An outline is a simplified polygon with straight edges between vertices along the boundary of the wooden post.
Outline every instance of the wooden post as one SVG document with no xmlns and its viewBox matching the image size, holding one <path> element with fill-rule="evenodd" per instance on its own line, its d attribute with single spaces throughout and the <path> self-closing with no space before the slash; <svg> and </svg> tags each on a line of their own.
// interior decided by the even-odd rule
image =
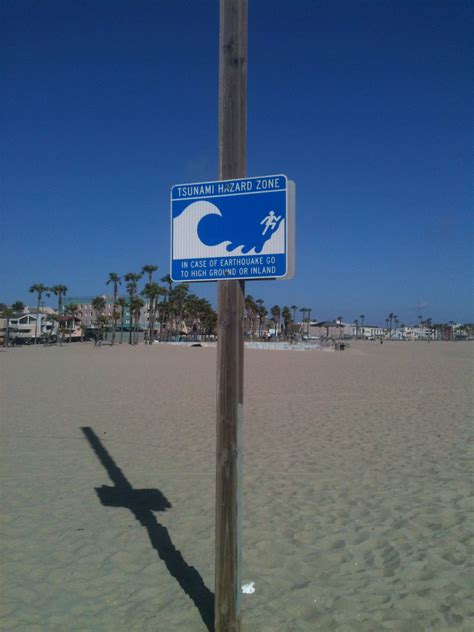
<svg viewBox="0 0 474 632">
<path fill-rule="evenodd" d="M 243 326 L 245 285 L 241 280 L 218 281 L 218 315 L 216 455 L 216 533 L 215 556 L 215 632 L 240 632 L 240 521 L 241 465 L 242 451 L 241 438 L 243 418 L 243 379 L 244 337 Z M 246 169 L 247 0 L 220 0 L 219 75 L 219 179 L 229 179 L 245 177 Z"/>
</svg>

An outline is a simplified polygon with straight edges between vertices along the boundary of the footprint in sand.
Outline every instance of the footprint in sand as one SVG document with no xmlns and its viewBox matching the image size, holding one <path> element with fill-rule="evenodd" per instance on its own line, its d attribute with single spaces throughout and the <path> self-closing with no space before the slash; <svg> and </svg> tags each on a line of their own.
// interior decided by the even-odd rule
<svg viewBox="0 0 474 632">
<path fill-rule="evenodd" d="M 400 557 L 398 552 L 392 545 L 387 544 L 383 550 L 382 555 L 384 570 L 384 577 L 390 577 L 394 575 L 396 570 L 400 567 Z"/>
</svg>

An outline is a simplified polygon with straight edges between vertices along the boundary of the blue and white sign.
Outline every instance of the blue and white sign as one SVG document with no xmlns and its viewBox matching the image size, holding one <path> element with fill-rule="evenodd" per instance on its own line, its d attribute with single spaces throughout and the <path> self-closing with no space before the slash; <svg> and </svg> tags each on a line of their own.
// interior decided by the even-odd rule
<svg viewBox="0 0 474 632">
<path fill-rule="evenodd" d="M 239 179 L 177 185 L 171 188 L 171 278 L 177 282 L 210 281 L 229 279 L 261 279 L 290 278 L 293 273 L 294 210 L 295 186 L 283 174 Z"/>
</svg>

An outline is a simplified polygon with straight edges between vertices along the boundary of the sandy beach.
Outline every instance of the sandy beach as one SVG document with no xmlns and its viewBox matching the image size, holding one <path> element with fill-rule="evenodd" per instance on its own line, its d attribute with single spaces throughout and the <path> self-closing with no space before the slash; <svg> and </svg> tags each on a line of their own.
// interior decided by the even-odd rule
<svg viewBox="0 0 474 632">
<path fill-rule="evenodd" d="M 246 350 L 243 482 L 243 582 L 255 581 L 255 594 L 242 596 L 242 629 L 246 632 L 334 631 L 343 632 L 474 630 L 474 515 L 472 398 L 474 343 L 372 343 L 355 343 L 345 352 Z M 192 632 L 209 630 L 214 586 L 215 349 L 152 345 L 93 348 L 89 343 L 66 346 L 9 349 L 0 353 L 2 604 L 0 630 L 61 631 L 70 630 Z"/>
</svg>

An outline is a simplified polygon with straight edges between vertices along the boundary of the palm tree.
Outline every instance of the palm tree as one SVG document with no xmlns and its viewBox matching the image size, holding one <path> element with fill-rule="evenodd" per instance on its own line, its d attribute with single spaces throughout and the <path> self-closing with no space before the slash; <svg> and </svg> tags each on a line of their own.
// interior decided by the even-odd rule
<svg viewBox="0 0 474 632">
<path fill-rule="evenodd" d="M 104 330 L 106 330 L 108 326 L 109 321 L 108 317 L 104 314 L 100 314 L 97 319 L 96 323 L 98 328 L 98 338 L 101 343 L 104 337 Z"/>
<path fill-rule="evenodd" d="M 281 315 L 281 308 L 277 305 L 275 305 L 271 308 L 270 313 L 272 314 L 272 318 L 275 326 L 275 338 L 277 338 L 279 334 L 279 326 Z"/>
<path fill-rule="evenodd" d="M 47 293 L 49 290 L 49 288 L 41 283 L 39 283 L 31 286 L 29 290 L 32 294 L 36 292 L 38 296 L 37 305 L 37 309 L 35 329 L 35 335 L 34 340 L 35 346 L 37 343 L 38 333 L 39 317 L 39 313 L 41 301 L 43 293 Z"/>
<path fill-rule="evenodd" d="M 217 314 L 213 309 L 210 303 L 205 299 L 200 299 L 199 315 L 199 319 L 202 331 L 206 337 L 216 333 L 215 332 L 217 322 Z"/>
<path fill-rule="evenodd" d="M 148 274 L 148 283 L 152 284 L 152 276 L 155 271 L 157 271 L 158 267 L 153 265 L 146 265 L 142 267 L 142 274 Z"/>
<path fill-rule="evenodd" d="M 107 320 L 106 316 L 104 315 L 104 311 L 106 306 L 106 302 L 104 296 L 96 296 L 92 301 L 92 306 L 95 311 L 95 317 L 96 315 L 95 324 L 96 328 L 95 341 L 102 340 L 104 327 L 105 327 Z"/>
<path fill-rule="evenodd" d="M 354 324 L 356 328 L 356 331 L 355 336 L 357 340 L 359 337 L 359 323 L 358 319 L 354 319 L 353 324 Z"/>
<path fill-rule="evenodd" d="M 257 299 L 256 302 L 258 305 L 257 310 L 258 324 L 259 322 L 258 329 L 258 334 L 259 338 L 263 338 L 263 332 L 265 328 L 265 323 L 268 312 L 264 305 L 263 299 Z"/>
<path fill-rule="evenodd" d="M 103 312 L 105 308 L 106 304 L 105 298 L 102 296 L 96 296 L 92 301 L 92 306 L 96 313 L 96 321 L 100 315 L 102 315 Z"/>
<path fill-rule="evenodd" d="M 291 308 L 293 311 L 293 321 L 296 325 L 296 310 L 299 308 L 295 305 L 292 305 Z"/>
<path fill-rule="evenodd" d="M 115 309 L 111 314 L 110 318 L 112 322 L 113 331 L 116 332 L 118 320 L 119 320 L 121 316 L 121 312 L 117 309 Z M 112 340 L 111 342 L 111 346 L 113 344 Z M 113 341 L 115 337 L 114 335 L 113 339 Z"/>
<path fill-rule="evenodd" d="M 387 318 L 388 324 L 388 336 L 390 340 L 392 337 L 392 328 L 393 312 L 389 313 Z"/>
<path fill-rule="evenodd" d="M 299 309 L 299 310 L 302 314 L 302 320 L 301 333 L 304 334 L 304 324 L 306 321 L 306 314 L 308 310 L 308 308 L 304 307 L 302 308 Z"/>
<path fill-rule="evenodd" d="M 170 302 L 169 298 L 173 288 L 173 282 L 170 275 L 168 273 L 159 280 L 167 285 L 163 294 L 163 300 L 161 305 L 160 324 L 160 340 L 163 340 L 162 332 L 165 329 L 164 324 L 166 320 L 166 332 L 168 337 L 170 329 Z"/>
<path fill-rule="evenodd" d="M 101 339 L 103 326 L 103 319 L 100 318 L 104 316 L 103 312 L 105 311 L 106 302 L 104 296 L 96 296 L 92 301 L 92 306 L 96 313 L 96 325 L 99 334 L 99 338 Z"/>
<path fill-rule="evenodd" d="M 134 335 L 132 339 L 132 344 L 136 345 L 138 342 L 138 326 L 140 318 L 141 309 L 142 309 L 144 305 L 144 301 L 139 297 L 135 296 L 130 303 L 130 312 L 133 319 L 130 324 L 134 326 L 130 328 L 134 330 Z"/>
<path fill-rule="evenodd" d="M 263 321 L 267 313 L 266 307 L 265 309 L 264 304 L 264 303 L 263 299 L 256 299 L 255 303 L 256 303 L 257 306 L 256 311 L 256 315 L 258 319 L 258 337 L 261 338 L 263 333 L 262 329 L 262 319 Z"/>
<path fill-rule="evenodd" d="M 63 298 L 68 290 L 67 286 L 59 284 L 52 287 L 51 290 L 58 298 L 58 306 L 57 310 L 59 317 L 63 311 L 62 306 Z M 62 344 L 62 339 L 60 336 L 60 331 L 62 327 L 60 318 L 57 322 L 58 328 L 58 340 L 60 337 Z"/>
<path fill-rule="evenodd" d="M 418 314 L 419 324 L 419 336 L 421 339 L 422 335 L 423 318 L 421 314 L 419 316 Z"/>
<path fill-rule="evenodd" d="M 59 314 L 54 313 L 49 316 L 49 319 L 54 325 L 56 340 L 56 345 L 59 341 L 60 346 L 62 346 L 62 340 L 60 336 L 60 318 Z"/>
<path fill-rule="evenodd" d="M 188 334 L 190 329 L 193 336 L 193 340 L 196 340 L 196 335 L 199 330 L 200 323 L 201 303 L 201 299 L 197 295 L 193 294 L 188 294 L 185 299 L 184 308 L 184 318 Z"/>
<path fill-rule="evenodd" d="M 292 318 L 291 316 L 291 312 L 288 306 L 284 306 L 282 310 L 282 315 L 284 324 L 285 336 L 287 338 L 288 338 L 289 330 L 291 323 Z"/>
<path fill-rule="evenodd" d="M 118 285 L 121 284 L 121 280 L 118 274 L 114 272 L 109 273 L 109 277 L 106 283 L 107 285 L 113 282 L 113 297 L 112 314 L 113 322 L 112 333 L 111 346 L 113 346 L 115 341 L 116 327 L 116 319 L 114 318 L 116 307 L 118 295 Z"/>
<path fill-rule="evenodd" d="M 152 282 L 152 277 L 154 272 L 157 271 L 158 267 L 154 265 L 147 264 L 142 267 L 142 275 L 147 273 L 148 277 L 148 283 L 151 284 Z M 151 305 L 148 301 L 147 303 L 148 319 L 148 330 L 150 333 L 150 323 L 151 309 Z"/>
<path fill-rule="evenodd" d="M 127 291 L 129 295 L 129 317 L 130 321 L 129 334 L 129 344 L 132 345 L 133 343 L 133 330 L 134 314 L 132 302 L 136 298 L 138 281 L 142 278 L 142 274 L 131 273 L 127 273 L 124 277 L 124 279 L 127 283 Z"/>
<path fill-rule="evenodd" d="M 169 295 L 169 304 L 170 316 L 175 317 L 175 324 L 178 331 L 182 330 L 183 317 L 186 298 L 189 290 L 189 284 L 183 283 L 172 289 Z"/>
<path fill-rule="evenodd" d="M 425 324 L 427 328 L 426 334 L 428 342 L 429 342 L 432 337 L 432 330 L 431 332 L 432 324 L 432 319 L 430 316 L 427 320 L 426 318 Z"/>
<path fill-rule="evenodd" d="M 260 336 L 263 337 L 264 333 L 265 331 L 266 333 L 266 321 L 268 313 L 268 311 L 263 304 L 259 309 L 258 315 L 259 319 L 260 329 Z"/>
<path fill-rule="evenodd" d="M 120 314 L 121 322 L 121 329 L 120 344 L 124 343 L 123 342 L 123 335 L 125 319 L 125 310 L 127 303 L 126 299 L 122 297 L 121 297 L 117 299 L 117 305 L 119 305 L 121 310 Z"/>
<path fill-rule="evenodd" d="M 307 322 L 307 330 L 308 336 L 309 338 L 310 330 L 311 318 L 311 314 L 312 308 L 307 308 L 308 315 Z"/>
<path fill-rule="evenodd" d="M 157 304 L 158 298 L 164 293 L 164 289 L 159 286 L 157 282 L 150 282 L 146 284 L 144 289 L 142 293 L 149 301 L 149 308 L 148 331 L 148 339 L 150 346 L 154 340 L 154 328 L 156 316 Z"/>
<path fill-rule="evenodd" d="M 253 338 L 255 334 L 255 323 L 257 311 L 257 306 L 255 301 L 251 295 L 247 295 L 244 302 L 246 311 L 247 325 L 246 329 L 248 334 L 248 331 Z"/>
<path fill-rule="evenodd" d="M 172 289 L 173 283 L 173 282 L 170 275 L 168 274 L 161 278 L 161 282 L 166 283 L 168 287 L 168 293 L 170 293 Z"/>
<path fill-rule="evenodd" d="M 162 288 L 163 297 L 159 307 L 160 333 L 159 340 L 162 341 L 165 337 L 165 328 L 167 334 L 168 330 L 168 316 L 169 312 L 168 289 L 166 288 Z M 166 321 L 166 327 L 164 326 Z"/>
<path fill-rule="evenodd" d="M 67 286 L 60 284 L 51 287 L 51 291 L 58 297 L 58 314 L 61 314 L 62 310 L 62 300 L 68 290 Z"/>
<path fill-rule="evenodd" d="M 72 334 L 74 330 L 75 326 L 75 320 L 79 311 L 79 307 L 76 303 L 71 303 L 65 307 L 65 313 L 69 316 L 68 325 L 68 342 L 71 343 Z M 105 300 L 104 305 L 105 307 Z"/>
<path fill-rule="evenodd" d="M 41 336 L 43 342 L 43 346 L 50 346 L 51 342 L 51 337 L 52 321 L 51 314 L 47 314 L 44 319 L 46 324 Z M 49 323 L 49 328 L 48 326 Z"/>
</svg>

